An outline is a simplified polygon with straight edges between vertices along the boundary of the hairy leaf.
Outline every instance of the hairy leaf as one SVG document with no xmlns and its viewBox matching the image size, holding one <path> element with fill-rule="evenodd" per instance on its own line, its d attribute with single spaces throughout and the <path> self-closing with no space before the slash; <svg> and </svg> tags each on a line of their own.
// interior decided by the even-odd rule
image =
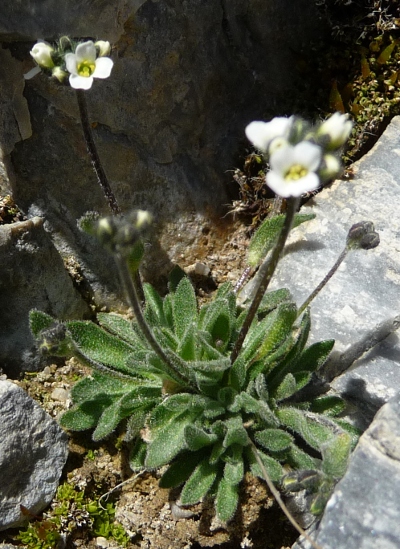
<svg viewBox="0 0 400 549">
<path fill-rule="evenodd" d="M 32 309 L 29 314 L 29 321 L 30 329 L 32 333 L 35 338 L 39 337 L 41 331 L 50 328 L 54 324 L 55 320 L 49 315 L 36 309 Z"/>
<path fill-rule="evenodd" d="M 145 297 L 145 302 L 146 304 L 144 312 L 145 317 L 151 326 L 163 326 L 167 325 L 164 312 L 163 300 L 156 291 L 150 284 L 146 283 L 142 285 Z"/>
<path fill-rule="evenodd" d="M 71 321 L 66 323 L 69 332 L 83 354 L 91 360 L 105 364 L 121 372 L 130 374 L 132 371 L 126 364 L 128 358 L 135 350 L 132 346 L 114 336 L 111 335 L 101 328 L 89 321 Z"/>
<path fill-rule="evenodd" d="M 136 349 L 147 349 L 147 346 L 136 324 L 117 314 L 113 313 L 97 313 L 97 319 L 100 325 L 111 333 L 115 335 Z"/>
<path fill-rule="evenodd" d="M 226 522 L 232 519 L 236 511 L 239 499 L 238 488 L 236 484 L 231 484 L 223 477 L 218 484 L 218 488 L 215 503 L 215 507 L 217 516 L 221 521 Z"/>
<path fill-rule="evenodd" d="M 261 451 L 257 450 L 259 456 L 269 476 L 273 482 L 278 482 L 282 478 L 283 474 L 283 469 L 279 462 L 275 459 Z M 264 475 L 253 453 L 253 448 L 246 448 L 245 450 L 252 474 L 261 478 L 264 478 Z"/>
<path fill-rule="evenodd" d="M 183 487 L 180 497 L 181 503 L 184 505 L 191 505 L 199 502 L 208 492 L 212 486 L 216 478 L 218 470 L 218 467 L 209 463 L 207 459 L 203 459 L 197 466 L 192 474 Z"/>
<path fill-rule="evenodd" d="M 293 437 L 288 433 L 280 429 L 265 429 L 255 433 L 255 440 L 264 448 L 273 452 L 277 452 L 289 449 L 293 441 Z"/>
<path fill-rule="evenodd" d="M 174 488 L 184 483 L 189 478 L 200 461 L 204 459 L 204 452 L 183 452 L 169 467 L 160 479 L 159 486 L 162 488 Z"/>
<path fill-rule="evenodd" d="M 351 450 L 352 448 L 352 439 L 350 435 L 346 433 L 341 433 L 324 445 L 321 449 L 323 459 L 322 464 L 322 469 L 324 473 L 337 480 L 343 476 L 347 468 Z"/>
<path fill-rule="evenodd" d="M 194 425 L 187 425 L 184 432 L 185 440 L 188 449 L 192 451 L 196 451 L 204 447 L 213 444 L 218 438 L 216 434 L 208 433 L 202 429 Z"/>
<path fill-rule="evenodd" d="M 266 218 L 252 237 L 248 250 L 248 262 L 250 266 L 255 267 L 262 261 L 270 249 L 272 249 L 275 244 L 284 224 L 285 215 L 282 214 L 271 218 Z M 296 214 L 294 218 L 293 227 L 294 228 L 306 221 L 315 218 L 315 214 Z"/>
<path fill-rule="evenodd" d="M 179 283 L 173 296 L 173 314 L 175 333 L 180 340 L 184 334 L 188 325 L 196 321 L 197 319 L 197 303 L 193 287 L 189 279 L 185 276 Z"/>
</svg>

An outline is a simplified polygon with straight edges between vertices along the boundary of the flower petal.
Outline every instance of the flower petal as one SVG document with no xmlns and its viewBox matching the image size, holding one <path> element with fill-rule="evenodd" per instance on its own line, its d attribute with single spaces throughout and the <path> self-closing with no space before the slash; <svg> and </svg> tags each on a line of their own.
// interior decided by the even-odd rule
<svg viewBox="0 0 400 549">
<path fill-rule="evenodd" d="M 255 147 L 264 152 L 267 152 L 268 147 L 272 140 L 278 137 L 286 137 L 293 121 L 289 118 L 281 117 L 277 117 L 269 122 L 255 121 L 251 123 L 246 127 L 245 132 L 248 139 L 252 142 Z"/>
<path fill-rule="evenodd" d="M 95 64 L 96 66 L 92 76 L 96 78 L 104 79 L 109 77 L 114 63 L 113 62 L 110 58 L 106 57 L 101 57 L 96 60 Z"/>
<path fill-rule="evenodd" d="M 296 145 L 293 150 L 293 162 L 301 164 L 308 168 L 309 171 L 315 171 L 319 166 L 321 162 L 322 156 L 322 150 L 319 146 L 306 141 L 303 141 Z"/>
<path fill-rule="evenodd" d="M 72 53 L 67 53 L 65 56 L 65 60 L 67 71 L 73 75 L 77 75 L 77 62 L 76 55 Z"/>
<path fill-rule="evenodd" d="M 77 63 L 84 61 L 89 62 L 95 62 L 96 58 L 96 49 L 92 40 L 78 44 L 76 48 L 75 53 Z"/>
<path fill-rule="evenodd" d="M 266 184 L 278 195 L 285 198 L 292 196 L 300 196 L 308 192 L 315 190 L 319 187 L 320 183 L 318 175 L 314 172 L 310 172 L 303 178 L 296 180 L 287 180 L 278 173 L 271 170 L 266 177 Z"/>
<path fill-rule="evenodd" d="M 75 74 L 71 74 L 69 78 L 69 81 L 72 88 L 77 89 L 82 89 L 86 90 L 90 89 L 93 83 L 93 78 L 92 76 L 88 77 L 83 77 Z"/>
</svg>

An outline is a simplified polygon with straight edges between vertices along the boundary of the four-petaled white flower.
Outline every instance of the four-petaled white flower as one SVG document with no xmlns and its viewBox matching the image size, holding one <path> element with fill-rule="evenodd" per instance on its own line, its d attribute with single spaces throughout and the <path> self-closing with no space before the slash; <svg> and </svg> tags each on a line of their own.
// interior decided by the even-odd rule
<svg viewBox="0 0 400 549">
<path fill-rule="evenodd" d="M 96 49 L 93 41 L 89 41 L 79 44 L 76 48 L 75 53 L 66 53 L 65 58 L 66 68 L 70 74 L 69 81 L 72 88 L 79 89 L 90 89 L 94 78 L 99 78 L 103 79 L 109 77 L 113 66 L 113 61 L 107 57 L 100 57 L 96 58 Z"/>
<path fill-rule="evenodd" d="M 349 120 L 347 115 L 336 112 L 320 125 L 317 131 L 317 136 L 328 139 L 326 147 L 329 150 L 336 150 L 343 146 L 347 140 L 351 132 L 353 125 L 353 123 Z"/>
<path fill-rule="evenodd" d="M 293 117 L 289 118 L 281 117 L 276 117 L 269 122 L 255 121 L 250 123 L 245 130 L 247 138 L 252 142 L 255 147 L 263 152 L 267 152 L 271 153 L 270 146 L 274 140 L 279 140 L 279 146 L 285 145 L 293 122 Z"/>
<path fill-rule="evenodd" d="M 288 144 L 280 148 L 273 153 L 270 158 L 271 171 L 267 172 L 266 181 L 269 187 L 277 194 L 286 198 L 290 196 L 298 196 L 318 188 L 320 184 L 320 178 L 316 172 L 321 164 L 322 156 L 322 148 L 307 141 L 303 141 L 294 146 Z"/>
<path fill-rule="evenodd" d="M 38 65 L 43 68 L 47 68 L 49 69 L 54 67 L 54 63 L 51 54 L 55 50 L 47 43 L 42 41 L 35 44 L 30 53 L 30 54 Z"/>
</svg>

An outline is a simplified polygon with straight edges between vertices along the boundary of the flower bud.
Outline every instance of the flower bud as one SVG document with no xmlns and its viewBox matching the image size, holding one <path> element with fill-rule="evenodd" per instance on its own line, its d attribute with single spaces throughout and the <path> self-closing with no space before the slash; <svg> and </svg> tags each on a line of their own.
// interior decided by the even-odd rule
<svg viewBox="0 0 400 549">
<path fill-rule="evenodd" d="M 57 79 L 60 83 L 64 83 L 63 82 L 68 75 L 69 74 L 60 68 L 62 67 L 57 66 L 53 68 L 52 72 L 52 76 Z"/>
<path fill-rule="evenodd" d="M 98 53 L 98 57 L 102 57 L 107 56 L 109 55 L 111 51 L 111 47 L 110 42 L 101 40 L 99 40 L 94 44 Z"/>
<path fill-rule="evenodd" d="M 50 45 L 45 42 L 38 42 L 32 49 L 30 53 L 34 60 L 40 67 L 49 69 L 54 67 L 54 63 L 51 55 L 54 50 Z"/>
<path fill-rule="evenodd" d="M 348 249 L 371 249 L 376 247 L 380 244 L 380 239 L 379 235 L 375 230 L 373 223 L 368 221 L 363 221 L 353 225 L 350 229 L 348 234 L 347 239 L 346 245 Z"/>
<path fill-rule="evenodd" d="M 321 124 L 317 130 L 316 135 L 319 142 L 325 146 L 326 150 L 337 150 L 345 144 L 351 132 L 353 125 L 353 123 L 349 120 L 347 115 L 336 112 L 325 121 L 321 123 Z"/>
<path fill-rule="evenodd" d="M 336 178 L 341 171 L 342 167 L 341 163 L 337 157 L 332 154 L 325 154 L 323 157 L 322 167 L 319 169 L 318 173 L 321 179 L 325 182 Z"/>
</svg>

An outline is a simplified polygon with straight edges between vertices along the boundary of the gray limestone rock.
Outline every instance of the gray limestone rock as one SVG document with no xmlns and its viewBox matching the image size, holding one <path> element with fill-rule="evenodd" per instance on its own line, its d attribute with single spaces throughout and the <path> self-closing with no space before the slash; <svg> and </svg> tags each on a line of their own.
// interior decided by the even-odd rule
<svg viewBox="0 0 400 549">
<path fill-rule="evenodd" d="M 377 325 L 382 333 L 382 324 L 386 324 L 389 331 L 392 324 L 397 325 L 393 320 L 400 314 L 400 249 L 399 245 L 400 219 L 398 212 L 398 199 L 400 191 L 400 157 L 399 150 L 400 128 L 400 117 L 395 117 L 373 149 L 354 165 L 356 177 L 349 181 L 337 181 L 325 189 L 302 208 L 302 213 L 316 213 L 316 218 L 295 229 L 290 237 L 285 256 L 280 263 L 271 288 L 289 287 L 299 306 L 323 278 L 333 264 L 344 247 L 348 230 L 355 223 L 365 220 L 372 221 L 380 236 L 380 245 L 372 250 L 358 250 L 351 252 L 328 284 L 311 304 L 312 333 L 311 340 L 336 339 L 334 351 L 339 354 L 354 348 L 355 344 L 374 338 Z M 400 346 L 398 334 L 394 333 L 358 360 L 344 373 L 335 379 L 332 386 L 349 399 L 362 406 L 362 415 L 365 427 L 380 407 L 398 392 L 400 384 Z"/>
<path fill-rule="evenodd" d="M 338 484 L 326 507 L 321 523 L 312 537 L 323 549 L 397 549 L 400 545 L 400 501 L 399 497 L 400 487 L 400 397 L 397 395 L 381 408 L 371 425 L 361 438 L 351 460 L 349 468 L 344 477 Z M 311 549 L 311 545 L 305 541 L 294 544 L 293 549 Z"/>
<path fill-rule="evenodd" d="M 2 328 L 0 334 L 0 367 L 10 377 L 17 377 L 22 370 L 34 370 L 39 368 L 39 357 L 29 327 L 29 311 L 35 307 L 59 319 L 79 318 L 88 313 L 88 307 L 74 287 L 61 259 L 49 236 L 43 228 L 43 219 L 36 217 L 29 220 L 7 225 L 0 226 L 0 252 L 1 256 L 0 271 L 0 320 Z"/>
<path fill-rule="evenodd" d="M 21 513 L 20 505 L 24 506 L 33 514 L 38 514 L 51 502 L 57 488 L 59 479 L 68 454 L 67 436 L 61 429 L 26 392 L 11 382 L 2 380 L 0 384 L 0 530 L 15 527 L 26 523 L 26 517 Z"/>
</svg>

